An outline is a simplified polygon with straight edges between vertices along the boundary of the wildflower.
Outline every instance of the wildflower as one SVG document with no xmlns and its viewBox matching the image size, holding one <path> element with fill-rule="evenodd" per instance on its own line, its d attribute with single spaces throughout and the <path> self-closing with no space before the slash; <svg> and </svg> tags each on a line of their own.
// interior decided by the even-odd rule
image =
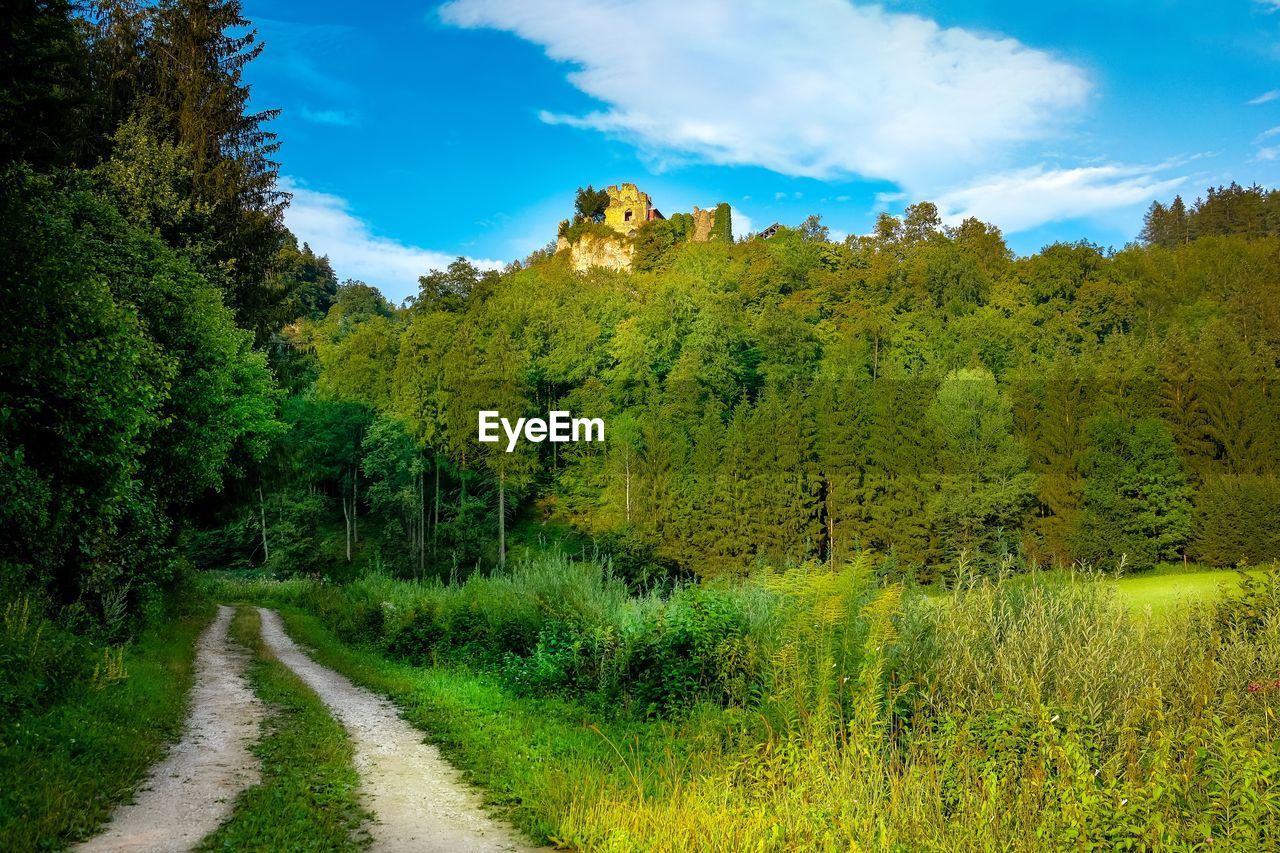
<svg viewBox="0 0 1280 853">
<path fill-rule="evenodd" d="M 1250 682 L 1248 686 L 1248 692 L 1252 694 L 1256 694 L 1260 689 L 1260 685 L 1256 682 Z"/>
</svg>

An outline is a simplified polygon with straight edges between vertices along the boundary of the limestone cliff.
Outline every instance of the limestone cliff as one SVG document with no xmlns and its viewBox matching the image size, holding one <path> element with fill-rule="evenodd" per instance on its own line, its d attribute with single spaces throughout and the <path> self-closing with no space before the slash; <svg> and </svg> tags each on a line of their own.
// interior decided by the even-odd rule
<svg viewBox="0 0 1280 853">
<path fill-rule="evenodd" d="M 594 267 L 622 271 L 631 269 L 634 248 L 631 240 L 624 237 L 609 237 L 588 233 L 571 243 L 561 236 L 557 243 L 557 252 L 567 249 L 570 253 L 570 261 L 574 271 L 585 272 Z"/>
</svg>

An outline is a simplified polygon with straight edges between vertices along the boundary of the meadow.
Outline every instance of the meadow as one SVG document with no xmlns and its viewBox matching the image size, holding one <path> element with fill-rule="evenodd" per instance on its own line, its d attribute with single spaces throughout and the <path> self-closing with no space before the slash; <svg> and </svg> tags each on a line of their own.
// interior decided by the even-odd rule
<svg viewBox="0 0 1280 853">
<path fill-rule="evenodd" d="M 1273 707 L 1280 701 L 1280 574 L 1274 566 L 1254 573 L 1167 573 L 1119 579 L 1064 573 L 966 579 L 941 596 L 880 582 L 864 560 L 838 570 L 818 565 L 758 574 L 744 583 L 680 587 L 669 594 L 634 595 L 601 563 L 542 554 L 495 575 L 451 586 L 370 576 L 342 586 L 315 580 L 216 579 L 209 586 L 216 597 L 266 602 L 283 609 L 290 628 L 325 663 L 392 697 L 518 824 L 538 837 L 583 850 L 840 849 L 1208 849 L 1268 849 L 1280 830 Z"/>
</svg>

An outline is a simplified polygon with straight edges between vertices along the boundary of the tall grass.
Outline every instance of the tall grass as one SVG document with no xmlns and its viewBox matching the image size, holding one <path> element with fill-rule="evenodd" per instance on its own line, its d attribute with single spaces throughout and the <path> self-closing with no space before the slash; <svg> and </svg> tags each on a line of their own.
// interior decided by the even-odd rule
<svg viewBox="0 0 1280 853">
<path fill-rule="evenodd" d="M 298 584 L 262 590 L 319 613 L 333 626 L 391 655 L 405 656 L 404 633 L 417 630 L 419 662 L 462 659 L 501 674 L 510 689 L 534 695 L 556 692 L 582 699 L 600 715 L 668 719 L 648 735 L 664 748 L 609 740 L 613 766 L 606 774 L 583 770 L 573 795 L 543 804 L 542 820 L 565 845 L 586 850 L 997 849 L 1273 849 L 1280 844 L 1280 816 L 1275 711 L 1280 705 L 1280 583 L 1275 572 L 1218 604 L 1150 620 L 1127 609 L 1112 587 L 1087 576 L 969 579 L 939 601 L 880 586 L 864 562 L 833 571 L 821 565 L 759 575 L 746 585 L 681 589 L 666 597 L 629 598 L 601 566 L 550 559 L 455 587 L 404 584 L 374 577 L 345 588 Z M 671 738 L 696 738 L 698 761 L 681 760 Z"/>
</svg>

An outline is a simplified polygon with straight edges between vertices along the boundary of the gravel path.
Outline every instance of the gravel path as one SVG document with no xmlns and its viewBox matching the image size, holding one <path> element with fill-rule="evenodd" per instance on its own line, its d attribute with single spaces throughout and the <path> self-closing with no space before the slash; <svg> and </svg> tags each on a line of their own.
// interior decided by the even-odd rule
<svg viewBox="0 0 1280 853">
<path fill-rule="evenodd" d="M 352 736 L 364 803 L 377 817 L 371 829 L 374 851 L 415 851 L 449 853 L 532 850 L 519 842 L 513 829 L 487 816 L 479 797 L 462 780 L 456 770 L 443 759 L 434 745 L 425 743 L 422 733 L 400 718 L 393 703 L 357 686 L 341 675 L 312 661 L 287 635 L 277 614 L 260 607 L 263 641 L 282 663 L 298 675 L 321 699 Z"/>
<path fill-rule="evenodd" d="M 217 617 L 198 639 L 194 684 L 190 693 L 190 713 L 181 741 L 173 747 L 166 758 L 153 767 L 148 779 L 140 788 L 133 803 L 117 808 L 104 833 L 76 847 L 82 851 L 188 851 L 230 815 L 237 793 L 259 780 L 259 761 L 248 749 L 257 738 L 264 709 L 244 677 L 249 654 L 229 638 L 228 629 L 234 609 L 219 605 Z"/>
</svg>

